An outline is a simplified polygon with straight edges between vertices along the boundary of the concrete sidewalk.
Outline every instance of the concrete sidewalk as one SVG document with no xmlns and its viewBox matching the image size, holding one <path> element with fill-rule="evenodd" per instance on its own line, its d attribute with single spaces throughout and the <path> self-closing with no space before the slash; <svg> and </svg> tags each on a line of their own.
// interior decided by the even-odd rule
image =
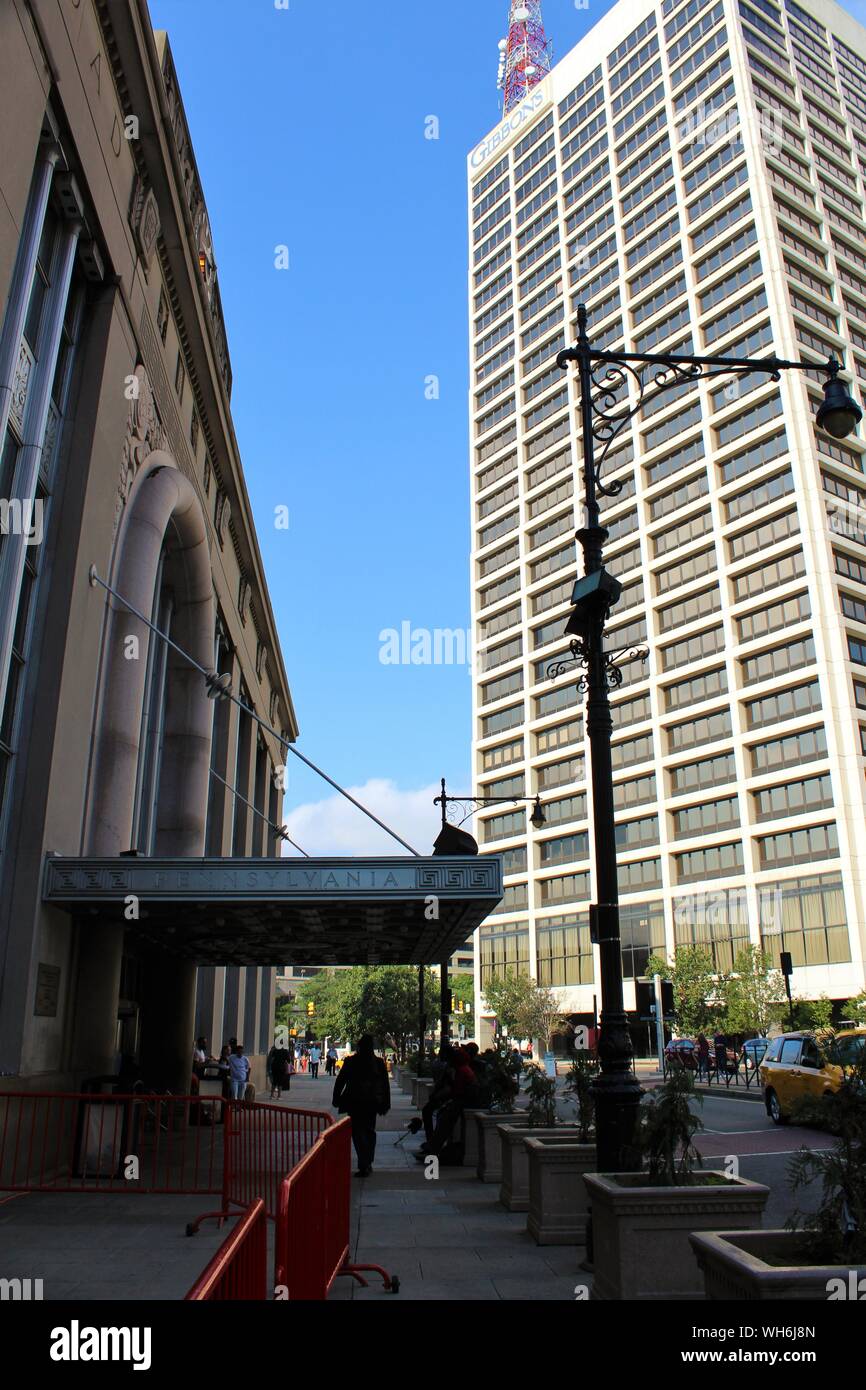
<svg viewBox="0 0 866 1390">
<path fill-rule="evenodd" d="M 371 1275 L 367 1290 L 345 1276 L 337 1279 L 329 1301 L 374 1299 L 395 1304 L 407 1300 L 495 1300 L 574 1301 L 576 1284 L 588 1285 L 591 1278 L 577 1268 L 585 1252 L 577 1247 L 537 1246 L 526 1230 L 526 1214 L 508 1212 L 498 1201 L 499 1185 L 481 1183 L 470 1168 L 442 1168 L 438 1180 L 426 1179 L 424 1166 L 413 1158 L 423 1134 L 395 1144 L 416 1112 L 408 1097 L 392 1085 L 390 1114 L 380 1121 L 374 1171 L 368 1179 L 353 1178 L 351 1257 L 355 1262 L 380 1264 L 401 1279 L 398 1297 L 385 1293 L 379 1276 Z M 321 1094 L 321 1084 L 299 1075 L 292 1081 L 291 1104 L 326 1109 L 330 1096 Z"/>
<path fill-rule="evenodd" d="M 231 1221 L 218 1230 L 216 1221 L 206 1221 L 198 1235 L 189 1239 L 185 1233 L 186 1223 L 200 1214 L 219 1206 L 219 1197 L 104 1194 L 33 1193 L 0 1198 L 0 1279 L 42 1279 L 44 1300 L 68 1301 L 117 1300 L 121 1301 L 182 1300 L 234 1225 Z"/>
<path fill-rule="evenodd" d="M 526 1231 L 526 1214 L 510 1213 L 498 1202 L 498 1185 L 481 1183 L 470 1168 L 443 1168 L 438 1180 L 430 1180 L 413 1155 L 423 1136 L 413 1136 L 396 1145 L 415 1111 L 408 1097 L 392 1086 L 392 1111 L 380 1124 L 374 1172 L 367 1180 L 352 1177 L 351 1256 L 356 1262 L 380 1264 L 401 1279 L 399 1297 L 384 1293 L 380 1279 L 373 1275 L 366 1290 L 345 1276 L 336 1281 L 330 1300 L 375 1299 L 393 1303 L 408 1300 L 574 1300 L 576 1287 L 591 1280 L 577 1268 L 584 1251 L 575 1247 L 538 1247 Z M 217 1197 L 38 1193 L 0 1196 L 0 1279 L 42 1279 L 44 1300 L 181 1300 L 233 1227 L 208 1221 L 193 1239 L 185 1235 L 186 1222 L 220 1205 Z M 287 1107 L 331 1112 L 333 1081 L 321 1073 L 317 1081 L 299 1072 L 281 1099 Z M 269 1269 L 273 1258 L 273 1225 L 269 1222 Z M 573 1113 L 568 1102 L 559 1103 L 563 1118 Z"/>
</svg>

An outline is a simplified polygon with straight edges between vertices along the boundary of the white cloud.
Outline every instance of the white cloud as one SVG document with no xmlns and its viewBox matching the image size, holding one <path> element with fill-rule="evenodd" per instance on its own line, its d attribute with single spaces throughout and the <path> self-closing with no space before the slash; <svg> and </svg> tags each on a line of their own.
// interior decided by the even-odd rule
<svg viewBox="0 0 866 1390">
<path fill-rule="evenodd" d="M 341 795 L 334 794 L 320 801 L 303 804 L 287 813 L 285 822 L 289 836 L 310 856 L 330 856 L 403 855 L 409 853 Z M 438 782 L 418 789 L 401 789 L 390 779 L 371 779 L 362 786 L 346 789 L 422 855 L 430 855 L 440 827 L 440 809 L 432 804 L 441 789 Z M 296 851 L 286 844 L 284 851 L 294 856 Z M 468 778 L 461 783 L 461 789 L 469 785 Z"/>
</svg>

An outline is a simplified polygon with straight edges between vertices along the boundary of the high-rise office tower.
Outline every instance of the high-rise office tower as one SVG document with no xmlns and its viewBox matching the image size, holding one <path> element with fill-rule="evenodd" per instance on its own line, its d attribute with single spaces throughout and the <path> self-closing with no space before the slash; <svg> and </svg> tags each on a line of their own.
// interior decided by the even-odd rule
<svg viewBox="0 0 866 1390">
<path fill-rule="evenodd" d="M 651 377 L 640 410 L 618 431 L 603 472 L 623 488 L 605 502 L 606 566 L 625 586 L 606 635 L 610 652 L 646 644 L 649 660 L 628 661 L 612 702 L 624 975 L 638 1045 L 647 1040 L 645 995 L 638 985 L 650 953 L 705 943 L 723 971 L 748 942 L 793 954 L 795 994 L 845 1000 L 863 989 L 866 901 L 866 430 L 842 443 L 815 428 L 823 362 L 836 353 L 854 395 L 866 404 L 866 32 L 833 0 L 664 0 L 653 5 L 621 0 L 469 155 L 472 555 L 475 652 L 474 750 L 476 791 L 497 797 L 542 795 L 548 823 L 535 832 L 522 805 L 491 808 L 478 819 L 481 849 L 504 855 L 506 899 L 477 935 L 478 981 L 511 965 L 562 989 L 563 1009 L 590 1022 L 597 985 L 587 908 L 594 898 L 583 698 L 573 675 L 551 680 L 547 668 L 568 646 L 563 634 L 578 561 L 573 532 L 583 521 L 576 382 L 556 367 L 556 352 L 576 337 L 576 305 L 586 303 L 594 346 L 635 350 L 814 360 L 816 372 L 686 383 L 653 395 Z"/>
</svg>

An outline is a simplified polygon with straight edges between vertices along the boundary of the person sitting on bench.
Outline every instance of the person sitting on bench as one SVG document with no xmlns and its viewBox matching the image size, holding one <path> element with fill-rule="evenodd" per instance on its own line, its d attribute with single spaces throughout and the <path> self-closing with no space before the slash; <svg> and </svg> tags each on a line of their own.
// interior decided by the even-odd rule
<svg viewBox="0 0 866 1390">
<path fill-rule="evenodd" d="M 477 1078 L 470 1064 L 469 1056 L 463 1047 L 453 1047 L 448 1067 L 440 1090 L 436 1113 L 435 1130 L 432 1125 L 432 1112 L 428 1115 L 425 1124 L 426 1142 L 415 1154 L 421 1162 L 430 1154 L 439 1156 L 450 1142 L 465 1109 L 477 1106 L 479 1088 Z"/>
</svg>

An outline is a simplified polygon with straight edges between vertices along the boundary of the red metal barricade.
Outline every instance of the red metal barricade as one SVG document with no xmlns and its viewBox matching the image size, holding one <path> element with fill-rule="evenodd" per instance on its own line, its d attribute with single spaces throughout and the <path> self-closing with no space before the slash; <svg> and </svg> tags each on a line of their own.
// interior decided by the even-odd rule
<svg viewBox="0 0 866 1390">
<path fill-rule="evenodd" d="M 267 1252 L 267 1215 L 264 1202 L 260 1197 L 248 1209 L 186 1296 L 185 1301 L 261 1301 L 268 1299 L 267 1278 L 268 1269 Z"/>
<path fill-rule="evenodd" d="M 292 1110 L 283 1106 L 227 1101 L 220 1098 L 78 1093 L 0 1092 L 0 1192 L 36 1192 L 213 1195 L 221 1198 L 221 1209 L 210 1214 L 222 1219 L 234 1205 L 245 1207 L 262 1196 L 268 1218 L 275 1219 L 281 1181 L 334 1122 L 331 1116 L 322 1112 Z M 188 1230 L 196 1230 L 203 1215 Z"/>
<path fill-rule="evenodd" d="M 400 1280 L 389 1275 L 381 1266 L 369 1264 L 359 1265 L 349 1263 L 351 1146 L 351 1121 L 347 1117 L 323 1133 L 300 1163 L 281 1182 L 277 1212 L 274 1269 L 274 1298 L 295 1301 L 323 1301 L 338 1275 L 349 1275 L 366 1287 L 361 1271 L 377 1272 L 382 1278 L 386 1290 L 397 1293 Z"/>
</svg>

